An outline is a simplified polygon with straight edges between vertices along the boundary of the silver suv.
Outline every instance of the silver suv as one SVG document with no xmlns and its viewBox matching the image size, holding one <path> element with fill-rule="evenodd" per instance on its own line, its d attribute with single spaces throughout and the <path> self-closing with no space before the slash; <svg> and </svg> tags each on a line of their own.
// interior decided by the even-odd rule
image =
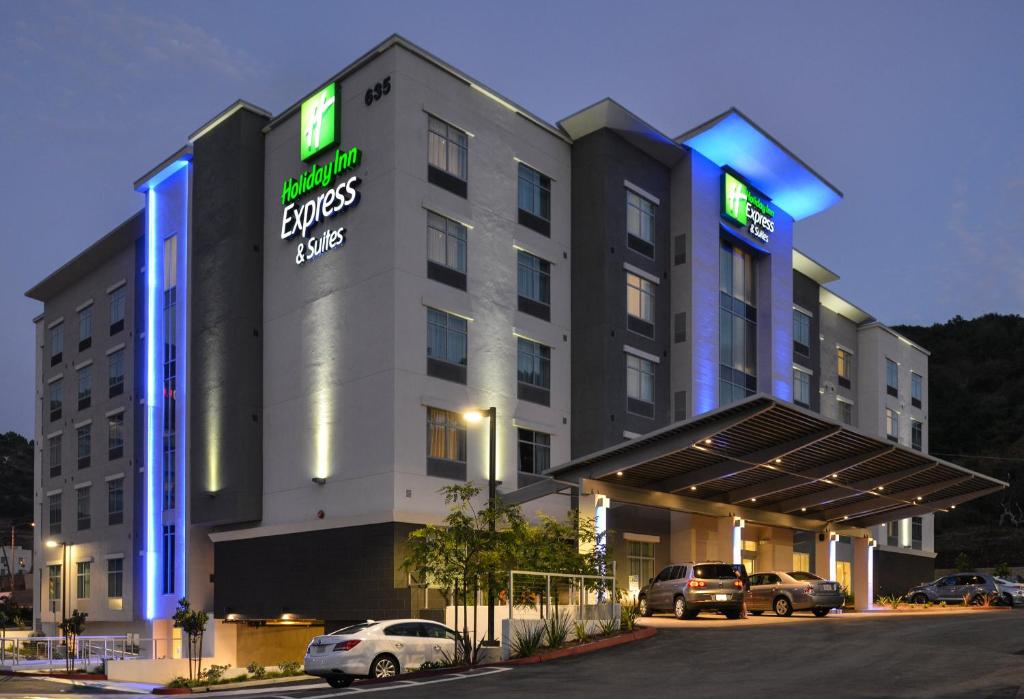
<svg viewBox="0 0 1024 699">
<path fill-rule="evenodd" d="M 689 562 L 669 565 L 640 590 L 638 600 L 641 615 L 648 616 L 655 612 L 672 611 L 678 619 L 693 619 L 702 611 L 720 611 L 732 620 L 740 617 L 747 584 L 747 574 L 743 565 L 726 564 L 720 561 L 707 562 Z"/>
<path fill-rule="evenodd" d="M 971 604 L 981 604 L 986 595 L 991 595 L 998 601 L 1007 602 L 1007 591 L 1003 591 L 994 576 L 984 573 L 967 572 L 948 575 L 929 583 L 924 583 L 909 590 L 907 597 L 911 603 L 920 604 L 927 602 L 965 602 Z M 1012 591 L 1009 601 L 1013 601 Z"/>
</svg>

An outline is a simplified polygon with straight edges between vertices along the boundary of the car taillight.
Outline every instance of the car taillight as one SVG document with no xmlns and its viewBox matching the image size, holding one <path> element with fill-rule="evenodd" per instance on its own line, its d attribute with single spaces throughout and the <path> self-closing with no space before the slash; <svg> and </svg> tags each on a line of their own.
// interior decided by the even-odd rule
<svg viewBox="0 0 1024 699">
<path fill-rule="evenodd" d="M 702 588 L 706 586 L 706 583 L 701 580 L 690 579 L 687 584 L 689 588 Z"/>
<path fill-rule="evenodd" d="M 741 580 L 737 579 L 733 581 L 733 586 L 737 588 L 738 589 L 743 589 L 743 583 Z"/>
<path fill-rule="evenodd" d="M 337 651 L 348 651 L 350 650 L 360 643 L 360 640 L 356 639 L 352 639 L 337 643 L 332 650 Z"/>
<path fill-rule="evenodd" d="M 813 594 L 814 590 L 815 589 L 811 586 L 807 586 L 804 590 L 805 594 L 809 595 Z"/>
</svg>

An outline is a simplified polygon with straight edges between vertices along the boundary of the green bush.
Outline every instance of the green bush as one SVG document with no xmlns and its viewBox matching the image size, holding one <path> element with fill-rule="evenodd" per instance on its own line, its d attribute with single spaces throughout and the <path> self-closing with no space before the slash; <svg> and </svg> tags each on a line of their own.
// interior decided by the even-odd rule
<svg viewBox="0 0 1024 699">
<path fill-rule="evenodd" d="M 167 687 L 172 688 L 183 688 L 192 686 L 192 682 L 186 678 L 180 676 L 172 679 L 167 685 Z"/>
<path fill-rule="evenodd" d="M 523 658 L 536 655 L 542 646 L 545 635 L 546 629 L 544 625 L 519 625 L 514 629 L 510 646 L 510 650 L 513 656 Z"/>
<path fill-rule="evenodd" d="M 255 662 L 251 662 L 247 667 L 247 672 L 251 674 L 254 679 L 263 679 L 266 675 L 266 671 L 265 666 Z"/>
<path fill-rule="evenodd" d="M 587 623 L 584 619 L 584 621 L 576 621 L 574 624 L 574 634 L 577 641 L 581 643 L 586 643 L 589 639 L 589 633 Z"/>
<path fill-rule="evenodd" d="M 559 648 L 564 645 L 568 637 L 572 622 L 571 616 L 566 610 L 555 614 L 544 620 L 544 635 L 546 643 L 550 648 L 554 649 Z"/>
<path fill-rule="evenodd" d="M 610 616 L 606 619 L 602 619 L 598 623 L 600 634 L 604 636 L 610 636 L 616 634 L 619 629 L 620 620 Z"/>
<path fill-rule="evenodd" d="M 302 674 L 302 667 L 300 663 L 292 660 L 278 662 L 278 666 L 281 676 L 293 676 Z"/>
<path fill-rule="evenodd" d="M 211 665 L 207 670 L 203 671 L 201 681 L 206 684 L 214 684 L 218 683 L 222 680 L 226 670 L 232 666 L 229 665 Z"/>
</svg>

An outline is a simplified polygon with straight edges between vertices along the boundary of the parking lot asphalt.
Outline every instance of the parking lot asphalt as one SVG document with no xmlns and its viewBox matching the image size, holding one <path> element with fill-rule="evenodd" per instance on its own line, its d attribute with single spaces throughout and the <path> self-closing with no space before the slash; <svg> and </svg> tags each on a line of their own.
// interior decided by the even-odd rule
<svg viewBox="0 0 1024 699">
<path fill-rule="evenodd" d="M 806 614 L 781 619 L 770 614 L 733 621 L 709 614 L 691 622 L 659 616 L 643 621 L 659 628 L 656 637 L 615 648 L 537 665 L 518 666 L 506 671 L 462 676 L 441 682 L 412 682 L 386 689 L 387 685 L 366 685 L 349 690 L 331 690 L 325 683 L 312 690 L 275 692 L 275 696 L 324 699 L 374 691 L 396 692 L 401 698 L 452 697 L 606 697 L 610 696 L 723 697 L 861 697 L 1024 698 L 1024 610 L 982 612 L 971 609 L 963 612 L 883 614 L 848 614 L 820 619 Z"/>
</svg>

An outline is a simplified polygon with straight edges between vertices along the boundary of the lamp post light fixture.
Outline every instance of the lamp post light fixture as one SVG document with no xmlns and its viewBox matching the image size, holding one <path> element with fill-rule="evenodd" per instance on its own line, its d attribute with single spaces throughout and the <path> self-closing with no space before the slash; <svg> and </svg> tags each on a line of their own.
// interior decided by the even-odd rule
<svg viewBox="0 0 1024 699">
<path fill-rule="evenodd" d="M 464 411 L 463 416 L 464 420 L 470 424 L 480 423 L 485 414 L 489 420 L 489 459 L 488 482 L 488 505 L 491 512 L 489 527 L 491 532 L 495 532 L 495 523 L 493 515 L 496 502 L 496 407 L 492 406 L 485 411 L 477 409 Z M 487 645 L 494 645 L 494 633 L 495 605 L 492 576 L 488 574 L 488 586 L 487 603 L 488 607 L 487 626 Z"/>
<path fill-rule="evenodd" d="M 65 630 L 67 617 L 66 615 L 67 595 L 66 587 L 68 574 L 67 565 L 67 556 L 70 545 L 63 541 L 58 541 L 54 539 L 49 539 L 45 541 L 45 546 L 52 549 L 59 546 L 62 548 L 61 569 L 61 604 L 62 608 L 61 625 L 61 632 L 66 645 L 67 639 Z"/>
</svg>

